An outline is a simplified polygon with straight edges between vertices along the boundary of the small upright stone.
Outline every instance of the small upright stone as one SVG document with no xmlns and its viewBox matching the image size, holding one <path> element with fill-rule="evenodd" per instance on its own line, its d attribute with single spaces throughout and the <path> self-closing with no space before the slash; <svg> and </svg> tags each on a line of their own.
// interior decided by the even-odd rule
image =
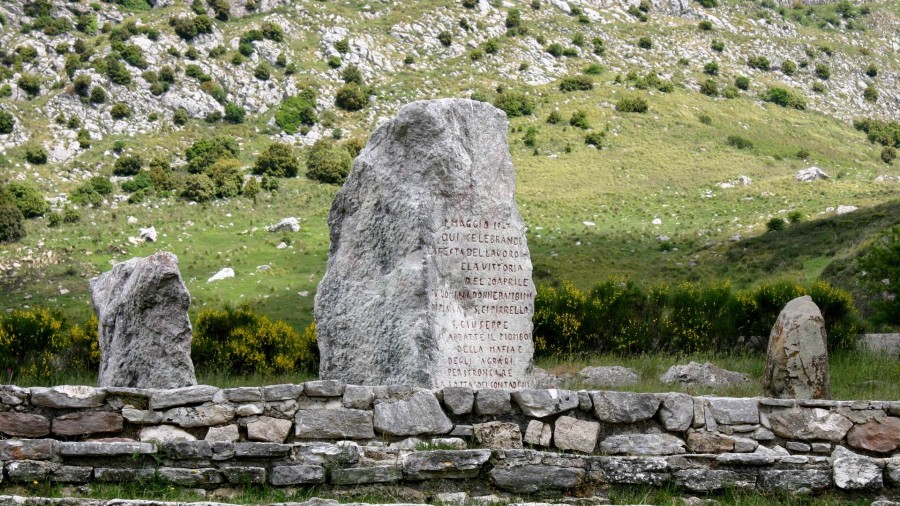
<svg viewBox="0 0 900 506">
<path fill-rule="evenodd" d="M 190 356 L 192 330 L 188 314 L 190 297 L 178 269 L 178 258 L 172 253 L 160 252 L 145 258 L 137 258 L 115 265 L 112 270 L 90 280 L 90 290 L 95 312 L 98 316 L 101 359 L 98 384 L 104 386 L 149 388 L 177 388 L 196 384 L 194 369 Z"/>
<path fill-rule="evenodd" d="M 769 338 L 766 365 L 763 380 L 763 385 L 766 395 L 781 398 L 812 399 L 830 399 L 830 385 L 826 335 L 823 318 L 819 309 L 809 296 L 803 296 L 789 301 L 778 316 Z"/>
<path fill-rule="evenodd" d="M 409 385 L 432 389 L 454 386 L 505 389 L 526 388 L 532 386 L 532 320 L 535 290 L 524 224 L 514 199 L 515 173 L 508 147 L 508 122 L 504 112 L 485 103 L 457 98 L 412 102 L 373 132 L 334 201 L 328 218 L 331 242 L 326 271 L 314 299 L 322 378 L 364 385 Z M 463 334 L 478 338 L 460 345 Z"/>
</svg>

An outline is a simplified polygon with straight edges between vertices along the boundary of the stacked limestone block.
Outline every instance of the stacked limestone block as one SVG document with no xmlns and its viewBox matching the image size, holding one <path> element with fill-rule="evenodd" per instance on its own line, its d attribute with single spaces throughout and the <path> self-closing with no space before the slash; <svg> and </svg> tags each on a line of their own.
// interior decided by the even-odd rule
<svg viewBox="0 0 900 506">
<path fill-rule="evenodd" d="M 836 487 L 848 490 L 900 487 L 900 402 L 800 400 L 757 398 L 693 397 L 682 393 L 648 394 L 603 391 L 447 389 L 434 391 L 403 387 L 362 387 L 331 381 L 316 381 L 303 384 L 221 389 L 205 385 L 169 390 L 79 387 L 23 388 L 0 385 L 0 434 L 8 439 L 0 441 L 2 483 L 49 481 L 68 483 L 133 480 L 158 476 L 183 486 L 213 488 L 230 484 L 263 483 L 279 486 L 391 483 L 423 484 L 433 480 L 485 480 L 500 490 L 516 493 L 584 491 L 605 484 L 673 484 L 691 491 L 710 491 L 728 487 L 795 490 Z"/>
</svg>

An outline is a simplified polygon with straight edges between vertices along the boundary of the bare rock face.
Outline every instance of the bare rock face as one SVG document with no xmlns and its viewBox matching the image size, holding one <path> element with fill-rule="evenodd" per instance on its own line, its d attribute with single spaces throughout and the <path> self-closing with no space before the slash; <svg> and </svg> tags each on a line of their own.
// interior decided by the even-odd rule
<svg viewBox="0 0 900 506">
<path fill-rule="evenodd" d="M 532 387 L 532 319 L 534 295 L 531 261 L 524 234 L 525 228 L 514 200 L 514 173 L 507 141 L 507 120 L 503 112 L 485 103 L 467 100 L 445 99 L 411 103 L 401 108 L 396 117 L 378 128 L 354 163 L 351 174 L 335 198 L 329 217 L 331 244 L 326 273 L 319 286 L 315 303 L 321 377 L 365 385 L 409 385 L 428 388 L 458 387 L 508 389 Z"/>
<path fill-rule="evenodd" d="M 101 360 L 98 384 L 104 386 L 148 388 L 178 388 L 196 384 L 194 368 L 190 356 L 192 329 L 188 315 L 190 297 L 179 272 L 177 257 L 172 253 L 160 252 L 145 258 L 137 258 L 115 265 L 112 270 L 90 280 L 90 290 L 95 311 L 98 317 Z"/>
<path fill-rule="evenodd" d="M 819 309 L 809 296 L 803 296 L 788 302 L 778 317 L 769 338 L 766 366 L 763 379 L 763 385 L 766 395 L 779 398 L 812 399 L 830 399 L 830 391 L 829 368 L 824 320 Z"/>
</svg>

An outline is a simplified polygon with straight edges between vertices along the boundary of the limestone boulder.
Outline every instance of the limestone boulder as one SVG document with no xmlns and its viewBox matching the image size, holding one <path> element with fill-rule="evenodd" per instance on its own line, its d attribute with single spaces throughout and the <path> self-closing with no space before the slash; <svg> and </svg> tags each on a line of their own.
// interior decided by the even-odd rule
<svg viewBox="0 0 900 506">
<path fill-rule="evenodd" d="M 830 383 L 826 335 L 823 317 L 819 309 L 809 296 L 802 296 L 787 303 L 779 315 L 769 337 L 766 364 L 763 380 L 763 385 L 766 395 L 779 398 L 814 399 L 830 399 Z"/>
<path fill-rule="evenodd" d="M 178 269 L 178 259 L 173 253 L 161 252 L 145 258 L 137 258 L 115 265 L 113 269 L 91 280 L 90 289 L 94 309 L 99 321 L 99 340 L 101 359 L 98 384 L 104 386 L 149 388 L 176 388 L 197 384 L 190 354 L 192 330 L 188 314 L 190 297 Z"/>
<path fill-rule="evenodd" d="M 638 373 L 633 369 L 620 366 L 595 366 L 584 368 L 577 374 L 582 383 L 590 387 L 601 388 L 613 388 L 632 385 L 636 384 L 639 380 Z"/>
<path fill-rule="evenodd" d="M 651 418 L 657 413 L 661 400 L 653 394 L 607 391 L 591 392 L 594 413 L 599 421 L 614 423 L 632 423 Z"/>
<path fill-rule="evenodd" d="M 883 487 L 883 473 L 875 459 L 852 452 L 841 446 L 836 446 L 832 454 L 832 461 L 834 481 L 837 488 L 848 490 L 875 489 Z"/>
<path fill-rule="evenodd" d="M 839 443 L 853 426 L 853 422 L 843 415 L 819 408 L 801 408 L 796 410 L 783 411 L 770 415 L 768 419 L 772 430 L 775 434 L 786 439 L 811 440 L 825 440 Z"/>
<path fill-rule="evenodd" d="M 411 385 L 432 389 L 454 386 L 500 389 L 528 388 L 532 383 L 532 323 L 534 291 L 532 265 L 525 238 L 525 227 L 514 200 L 515 174 L 508 147 L 506 114 L 488 104 L 471 100 L 445 99 L 408 103 L 373 133 L 334 200 L 328 219 L 331 242 L 326 271 L 316 293 L 315 305 L 321 377 L 363 385 Z"/>
<path fill-rule="evenodd" d="M 692 361 L 686 365 L 673 365 L 659 378 L 662 383 L 677 383 L 714 388 L 733 386 L 749 383 L 751 379 L 745 374 L 726 370 L 708 362 L 702 364 Z"/>
</svg>

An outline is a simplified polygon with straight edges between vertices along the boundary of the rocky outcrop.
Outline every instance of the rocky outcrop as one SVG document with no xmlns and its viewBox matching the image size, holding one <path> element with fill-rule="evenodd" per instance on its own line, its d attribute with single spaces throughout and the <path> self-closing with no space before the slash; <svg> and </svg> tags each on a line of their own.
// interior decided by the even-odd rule
<svg viewBox="0 0 900 506">
<path fill-rule="evenodd" d="M 664 383 L 681 383 L 712 388 L 732 386 L 749 383 L 750 381 L 749 377 L 745 374 L 726 370 L 708 362 L 702 364 L 692 361 L 686 365 L 675 365 L 669 368 L 666 373 L 660 376 L 659 380 Z"/>
<path fill-rule="evenodd" d="M 179 271 L 177 258 L 173 253 L 161 252 L 145 258 L 137 258 L 118 264 L 110 271 L 90 280 L 90 290 L 95 312 L 98 316 L 101 363 L 98 382 L 100 386 L 151 388 L 174 388 L 196 384 L 193 364 L 190 357 L 192 330 L 188 314 L 190 298 Z"/>
</svg>

